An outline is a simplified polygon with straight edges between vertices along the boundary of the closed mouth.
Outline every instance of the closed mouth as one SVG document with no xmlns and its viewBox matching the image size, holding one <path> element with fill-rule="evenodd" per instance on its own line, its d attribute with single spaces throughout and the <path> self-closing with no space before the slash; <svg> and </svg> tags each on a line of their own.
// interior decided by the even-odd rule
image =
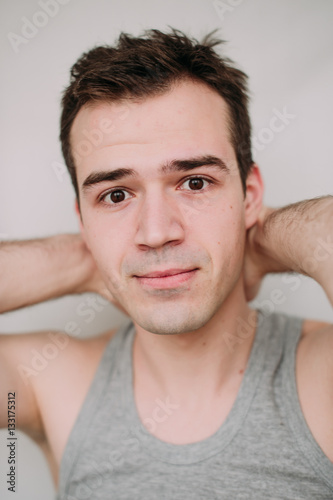
<svg viewBox="0 0 333 500">
<path fill-rule="evenodd" d="M 163 278 L 167 277 L 186 273 L 197 270 L 199 268 L 192 268 L 188 269 L 170 269 L 159 271 L 155 271 L 141 275 L 133 275 L 137 278 Z"/>
</svg>

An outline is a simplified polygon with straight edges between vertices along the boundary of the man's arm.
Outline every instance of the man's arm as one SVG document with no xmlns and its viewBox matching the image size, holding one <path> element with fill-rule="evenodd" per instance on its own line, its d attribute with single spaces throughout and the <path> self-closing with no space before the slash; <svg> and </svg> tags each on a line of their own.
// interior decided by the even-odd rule
<svg viewBox="0 0 333 500">
<path fill-rule="evenodd" d="M 90 253 L 80 235 L 58 235 L 43 239 L 11 242 L 1 242 L 0 247 L 0 313 L 6 312 L 65 295 L 88 292 L 97 292 L 114 302 L 111 294 L 107 291 Z M 19 394 L 19 409 L 16 420 L 17 428 L 26 432 L 39 443 L 44 442 L 45 436 L 37 394 L 41 392 L 40 386 L 44 384 L 44 375 L 38 373 L 38 377 L 32 376 L 22 377 L 22 367 L 31 371 L 31 360 L 33 351 L 42 352 L 46 342 L 50 342 L 49 334 L 56 335 L 60 332 L 41 332 L 10 335 L 0 334 L 0 428 L 6 427 L 8 421 L 7 408 L 7 393 Z M 84 351 L 82 340 L 67 337 L 66 349 L 60 351 L 62 367 L 67 359 L 68 366 L 72 364 L 76 356 Z M 50 375 L 50 369 L 46 374 Z"/>
<path fill-rule="evenodd" d="M 91 255 L 80 235 L 64 234 L 41 239 L 0 243 L 0 313 L 20 308 L 65 295 L 87 292 L 97 292 L 102 294 L 112 301 L 112 297 L 107 291 L 103 284 Z"/>
<path fill-rule="evenodd" d="M 12 242 L 1 242 L 0 247 L 0 309 L 1 313 L 30 305 L 63 295 L 84 291 L 84 286 L 93 268 L 90 258 L 79 235 L 61 235 L 43 239 Z M 26 385 L 19 374 L 18 366 L 30 366 L 31 348 L 44 345 L 43 334 L 31 333 L 15 335 L 0 335 L 0 384 L 1 388 L 0 403 L 0 428 L 7 426 L 7 393 L 20 394 L 20 411 L 17 418 L 17 427 L 28 432 L 31 436 L 39 440 L 44 439 L 43 428 L 33 385 L 30 380 Z"/>
<path fill-rule="evenodd" d="M 250 301 L 255 296 L 262 278 L 268 273 L 285 272 L 298 272 L 313 278 L 323 287 L 333 306 L 333 196 L 327 196 L 297 203 L 278 209 L 264 208 L 256 225 L 250 229 L 248 236 L 247 251 L 245 261 L 245 277 L 247 297 Z"/>
</svg>

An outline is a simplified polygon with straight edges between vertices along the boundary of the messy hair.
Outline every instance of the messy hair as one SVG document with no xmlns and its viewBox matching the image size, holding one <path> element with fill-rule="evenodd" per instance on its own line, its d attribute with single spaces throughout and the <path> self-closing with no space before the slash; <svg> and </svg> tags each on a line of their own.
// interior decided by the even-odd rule
<svg viewBox="0 0 333 500">
<path fill-rule="evenodd" d="M 60 137 L 63 155 L 79 202 L 79 192 L 75 167 L 75 156 L 71 148 L 70 133 L 73 122 L 80 109 L 85 105 L 100 102 L 123 102 L 127 100 L 141 100 L 163 94 L 182 81 L 187 80 L 205 84 L 219 94 L 228 103 L 230 140 L 235 152 L 244 193 L 246 189 L 246 179 L 253 163 L 251 152 L 251 127 L 248 110 L 247 74 L 235 67 L 231 60 L 218 54 L 213 47 L 225 42 L 214 37 L 215 30 L 205 36 L 201 42 L 187 36 L 181 31 L 172 28 L 168 34 L 155 29 L 147 30 L 138 38 L 122 32 L 115 46 L 99 46 L 82 55 L 71 69 L 70 85 L 65 89 L 62 100 L 61 128 Z"/>
</svg>

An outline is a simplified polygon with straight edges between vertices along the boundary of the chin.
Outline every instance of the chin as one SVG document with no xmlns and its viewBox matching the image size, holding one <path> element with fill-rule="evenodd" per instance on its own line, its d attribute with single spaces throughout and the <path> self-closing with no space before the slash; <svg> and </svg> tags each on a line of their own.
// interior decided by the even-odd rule
<svg viewBox="0 0 333 500">
<path fill-rule="evenodd" d="M 211 319 L 216 310 L 208 309 L 202 303 L 201 307 L 187 307 L 182 304 L 178 305 L 174 306 L 156 308 L 156 306 L 153 311 L 147 311 L 131 315 L 132 320 L 143 329 L 149 332 L 160 335 L 176 335 L 197 330 L 202 327 Z"/>
</svg>

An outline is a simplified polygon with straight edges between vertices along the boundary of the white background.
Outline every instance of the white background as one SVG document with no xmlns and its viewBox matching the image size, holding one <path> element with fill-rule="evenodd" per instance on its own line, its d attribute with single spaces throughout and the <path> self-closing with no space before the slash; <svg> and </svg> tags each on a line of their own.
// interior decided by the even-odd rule
<svg viewBox="0 0 333 500">
<path fill-rule="evenodd" d="M 1 137 L 0 231 L 2 239 L 21 239 L 42 237 L 62 232 L 78 232 L 78 227 L 74 210 L 74 194 L 67 174 L 62 174 L 55 164 L 63 164 L 58 138 L 59 108 L 61 92 L 68 83 L 70 67 L 81 54 L 95 45 L 107 43 L 112 44 L 121 30 L 136 35 L 149 28 L 168 29 L 168 25 L 182 30 L 199 39 L 209 31 L 221 27 L 219 35 L 229 42 L 223 50 L 250 76 L 252 122 L 254 136 L 259 138 L 260 150 L 254 151 L 255 159 L 261 166 L 266 187 L 265 204 L 279 206 L 303 199 L 333 193 L 331 148 L 333 128 L 332 123 L 333 97 L 333 2 L 327 0 L 229 0 L 218 2 L 203 0 L 134 1 L 76 0 L 63 1 L 54 17 L 43 18 L 37 14 L 42 8 L 36 0 L 2 0 L 0 7 L 2 76 L 1 81 Z M 111 306 L 104 307 L 88 325 L 77 313 L 76 306 L 86 299 L 82 296 L 64 298 L 2 315 L 0 319 L 0 331 L 7 333 L 24 332 L 45 329 L 63 329 L 67 321 L 75 320 L 83 330 L 83 335 L 92 335 L 120 324 L 126 319 Z M 332 309 L 320 287 L 309 279 L 299 278 L 296 284 L 286 282 L 281 275 L 266 279 L 255 305 L 303 316 L 333 321 Z M 18 493 L 6 493 L 6 463 L 5 430 L 0 435 L 0 495 L 2 499 L 13 498 L 17 500 L 48 500 L 54 497 L 52 481 L 42 454 L 32 441 L 20 433 L 18 444 Z M 265 145 L 260 139 L 269 137 L 262 130 L 268 127 L 276 109 L 282 112 L 284 108 L 295 117 Z M 24 18 L 45 24 L 25 43 L 19 43 L 15 50 L 8 37 L 9 32 L 21 36 Z M 281 304 L 274 304 L 270 295 L 274 289 L 280 290 Z"/>
</svg>

